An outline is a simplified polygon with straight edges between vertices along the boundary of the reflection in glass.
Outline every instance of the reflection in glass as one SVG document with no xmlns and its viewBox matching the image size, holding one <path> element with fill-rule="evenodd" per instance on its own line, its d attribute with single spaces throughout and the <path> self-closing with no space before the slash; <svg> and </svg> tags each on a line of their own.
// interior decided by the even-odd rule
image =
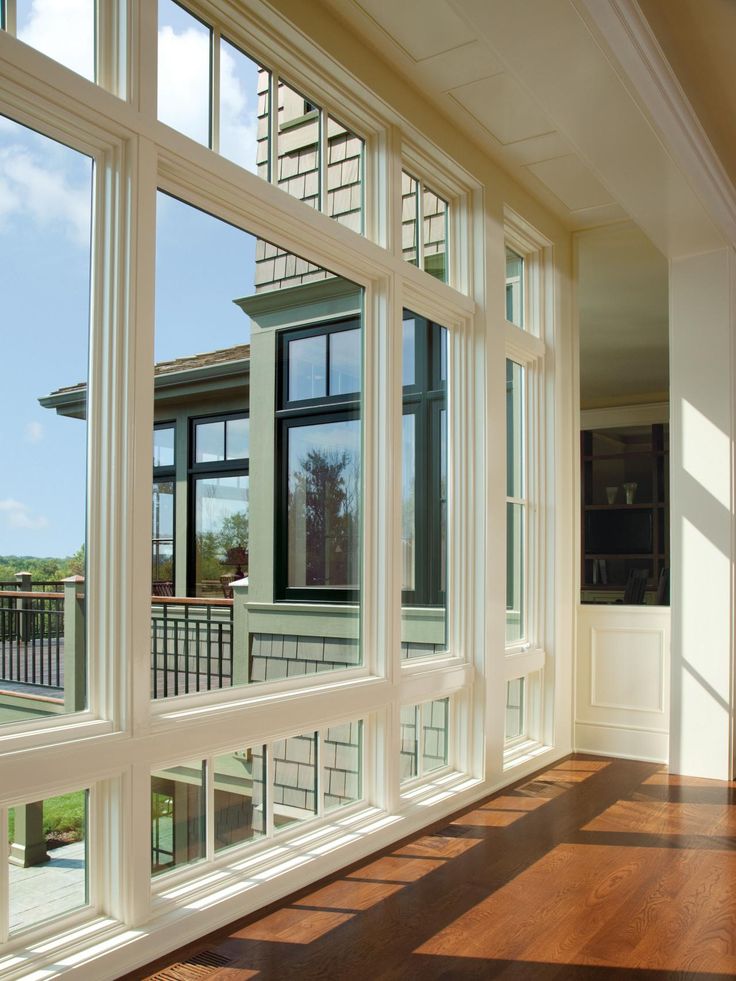
<svg viewBox="0 0 736 981">
<path fill-rule="evenodd" d="M 421 705 L 422 725 L 421 749 L 422 763 L 422 772 L 427 773 L 446 765 L 448 761 L 448 728 L 449 700 L 444 698 Z"/>
<path fill-rule="evenodd" d="M 211 29 L 171 0 L 158 0 L 158 119 L 205 146 L 210 146 L 210 97 Z"/>
<path fill-rule="evenodd" d="M 220 38 L 220 76 L 219 153 L 253 173 L 257 172 L 257 148 L 262 119 L 266 120 L 265 130 L 267 131 L 268 105 L 268 74 L 260 66 L 227 40 Z M 259 95 L 260 77 L 265 74 L 264 96 L 262 100 Z M 266 135 L 266 169 L 268 140 Z"/>
<path fill-rule="evenodd" d="M 506 644 L 519 642 L 526 634 L 524 589 L 525 579 L 525 518 L 526 514 L 524 461 L 525 451 L 524 387 L 525 381 L 525 368 L 511 360 L 507 360 L 507 508 Z"/>
<path fill-rule="evenodd" d="M 3 310 L 2 384 L 0 394 L 3 464 L 0 470 L 0 555 L 4 556 L 0 600 L 0 723 L 42 720 L 52 714 L 76 712 L 86 708 L 86 605 L 97 584 L 86 581 L 64 588 L 61 579 L 86 576 L 87 396 L 93 170 L 91 158 L 0 116 L 0 288 Z M 7 596 L 11 589 L 34 594 L 19 603 Z"/>
<path fill-rule="evenodd" d="M 88 792 L 84 790 L 10 808 L 8 812 L 8 898 L 9 928 L 11 935 L 84 906 L 88 903 L 88 863 L 87 852 Z"/>
<path fill-rule="evenodd" d="M 95 0 L 45 0 L 16 0 L 16 36 L 20 40 L 91 81 L 95 81 Z"/>
<path fill-rule="evenodd" d="M 399 760 L 400 778 L 402 782 L 409 780 L 417 776 L 419 771 L 418 724 L 418 717 L 419 707 L 415 705 L 401 706 L 400 715 L 400 756 Z"/>
<path fill-rule="evenodd" d="M 402 172 L 402 249 L 404 259 L 414 265 L 418 265 L 418 201 L 419 186 L 418 181 L 405 172 Z"/>
<path fill-rule="evenodd" d="M 507 741 L 520 737 L 524 734 L 525 693 L 525 678 L 518 678 L 507 682 L 505 737 Z"/>
<path fill-rule="evenodd" d="M 524 584 L 524 505 L 507 503 L 507 585 L 506 608 L 506 644 L 521 640 L 525 635 Z"/>
<path fill-rule="evenodd" d="M 358 393 L 361 389 L 361 333 L 359 329 L 333 332 L 329 336 L 329 351 L 330 355 L 329 370 L 329 392 L 330 396 Z"/>
<path fill-rule="evenodd" d="M 506 252 L 506 319 L 519 327 L 524 327 L 524 290 L 523 273 L 524 261 L 522 257 L 507 247 Z"/>
<path fill-rule="evenodd" d="M 206 423 L 199 422 L 195 428 L 195 463 L 219 462 L 225 460 L 225 426 L 222 420 Z"/>
<path fill-rule="evenodd" d="M 205 833 L 206 765 L 204 761 L 192 761 L 155 772 L 151 775 L 151 870 L 154 875 L 203 859 L 205 855 Z"/>
<path fill-rule="evenodd" d="M 322 424 L 290 427 L 288 433 L 288 585 L 300 587 L 332 587 L 357 589 L 359 578 L 360 530 L 360 421 L 355 418 Z"/>
<path fill-rule="evenodd" d="M 327 335 L 323 334 L 290 340 L 288 347 L 289 380 L 288 385 L 288 401 L 296 401 L 324 397 L 327 393 Z"/>
<path fill-rule="evenodd" d="M 330 727 L 324 732 L 321 745 L 322 779 L 324 806 L 326 812 L 348 805 L 362 798 L 362 779 L 363 753 L 362 749 L 363 731 L 363 721 L 358 721 Z"/>
<path fill-rule="evenodd" d="M 154 594 L 162 592 L 156 586 L 168 582 L 173 588 L 174 574 L 174 517 L 175 485 L 173 481 L 154 481 L 152 500 L 152 581 Z"/>
<path fill-rule="evenodd" d="M 363 181 L 364 141 L 330 117 L 328 121 L 327 182 L 327 214 L 359 234 L 364 232 L 364 198 Z"/>
<path fill-rule="evenodd" d="M 415 490 L 416 460 L 416 416 L 412 413 L 403 415 L 402 424 L 402 590 L 415 590 L 416 515 L 415 510 L 416 495 Z"/>
<path fill-rule="evenodd" d="M 214 797 L 214 827 L 215 851 L 258 838 L 266 833 L 265 791 L 266 785 L 266 746 L 225 754 L 215 757 L 213 765 Z"/>
<path fill-rule="evenodd" d="M 247 459 L 249 454 L 249 417 L 242 417 L 226 420 L 226 460 L 231 461 L 243 459 Z"/>
<path fill-rule="evenodd" d="M 278 182 L 280 187 L 312 207 L 320 209 L 320 109 L 284 81 L 279 79 L 278 90 Z"/>
<path fill-rule="evenodd" d="M 153 468 L 166 467 L 173 467 L 175 462 L 174 453 L 174 448 L 175 428 L 173 424 L 165 426 L 155 426 L 153 434 Z"/>
<path fill-rule="evenodd" d="M 244 475 L 229 475 L 225 476 L 196 478 L 195 486 L 195 596 L 222 595 L 222 577 L 239 579 L 243 572 L 240 567 L 247 558 L 248 548 L 248 477 Z"/>
<path fill-rule="evenodd" d="M 422 190 L 423 261 L 423 268 L 431 275 L 443 282 L 447 282 L 447 238 L 448 206 L 447 202 L 425 186 Z"/>
<path fill-rule="evenodd" d="M 428 657 L 447 650 L 446 629 L 448 481 L 447 432 L 448 427 L 446 370 L 447 352 L 447 329 L 405 310 L 403 325 L 404 376 L 402 451 L 402 658 Z"/>
<path fill-rule="evenodd" d="M 273 824 L 276 831 L 316 816 L 318 809 L 317 786 L 317 732 L 306 735 L 299 735 L 276 741 L 272 747 L 274 765 L 273 774 Z"/>
</svg>

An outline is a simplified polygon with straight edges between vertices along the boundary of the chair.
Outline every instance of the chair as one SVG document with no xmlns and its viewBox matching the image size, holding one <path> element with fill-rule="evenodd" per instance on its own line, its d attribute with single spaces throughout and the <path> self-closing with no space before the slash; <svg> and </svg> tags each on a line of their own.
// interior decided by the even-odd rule
<svg viewBox="0 0 736 981">
<path fill-rule="evenodd" d="M 152 595 L 155 596 L 174 597 L 173 581 L 154 581 L 152 584 Z"/>
</svg>

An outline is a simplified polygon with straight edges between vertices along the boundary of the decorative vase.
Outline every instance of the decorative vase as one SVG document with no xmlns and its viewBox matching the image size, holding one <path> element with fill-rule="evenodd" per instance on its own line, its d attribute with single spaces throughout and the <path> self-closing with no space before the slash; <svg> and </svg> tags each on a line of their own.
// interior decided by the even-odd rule
<svg viewBox="0 0 736 981">
<path fill-rule="evenodd" d="M 606 487 L 606 491 L 607 501 L 609 505 L 614 504 L 617 496 L 618 490 L 618 486 L 610 486 Z"/>
<path fill-rule="evenodd" d="M 628 482 L 623 484 L 624 492 L 625 490 L 626 502 L 628 504 L 634 504 L 635 494 L 638 486 L 636 482 Z"/>
</svg>

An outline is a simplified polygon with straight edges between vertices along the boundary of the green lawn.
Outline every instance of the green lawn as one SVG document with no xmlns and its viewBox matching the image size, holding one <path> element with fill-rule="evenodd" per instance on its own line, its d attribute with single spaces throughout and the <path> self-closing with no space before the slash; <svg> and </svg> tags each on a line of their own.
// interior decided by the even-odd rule
<svg viewBox="0 0 736 981">
<path fill-rule="evenodd" d="M 43 807 L 43 823 L 44 833 L 47 838 L 61 838 L 69 842 L 84 839 L 85 809 L 85 791 L 79 791 L 45 800 Z M 9 841 L 13 841 L 14 829 L 14 809 L 10 809 L 8 817 L 8 831 Z"/>
</svg>

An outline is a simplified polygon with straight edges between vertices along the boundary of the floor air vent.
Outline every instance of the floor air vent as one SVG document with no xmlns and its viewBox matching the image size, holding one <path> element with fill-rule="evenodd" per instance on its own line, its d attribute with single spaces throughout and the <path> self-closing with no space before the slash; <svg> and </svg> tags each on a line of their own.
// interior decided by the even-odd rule
<svg viewBox="0 0 736 981">
<path fill-rule="evenodd" d="M 149 978 L 148 981 L 197 981 L 210 977 L 215 971 L 231 963 L 230 959 L 213 951 L 206 950 L 192 956 L 184 961 L 173 964 Z"/>
</svg>

